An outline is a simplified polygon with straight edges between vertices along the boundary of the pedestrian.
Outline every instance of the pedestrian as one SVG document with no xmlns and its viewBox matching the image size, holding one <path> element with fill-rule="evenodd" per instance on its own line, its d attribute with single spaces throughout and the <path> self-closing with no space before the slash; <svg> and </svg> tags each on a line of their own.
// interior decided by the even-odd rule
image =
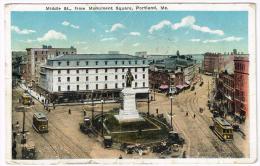
<svg viewBox="0 0 260 166">
<path fill-rule="evenodd" d="M 69 109 L 68 113 L 71 114 L 71 110 Z"/>
<path fill-rule="evenodd" d="M 119 159 L 123 159 L 122 155 L 120 153 Z"/>
<path fill-rule="evenodd" d="M 17 155 L 16 149 L 12 149 L 12 158 L 15 159 L 16 159 L 16 155 Z"/>
<path fill-rule="evenodd" d="M 86 116 L 86 111 L 84 111 L 84 116 Z"/>
<path fill-rule="evenodd" d="M 188 116 L 188 112 L 186 112 L 186 116 Z"/>
<path fill-rule="evenodd" d="M 184 151 L 182 157 L 185 158 L 186 158 L 186 151 Z"/>
<path fill-rule="evenodd" d="M 157 107 L 156 109 L 156 113 L 158 116 L 158 112 L 159 112 Z"/>
<path fill-rule="evenodd" d="M 13 132 L 13 137 L 14 141 L 17 135 L 16 132 Z"/>
<path fill-rule="evenodd" d="M 195 118 L 196 117 L 195 113 L 193 117 Z"/>
<path fill-rule="evenodd" d="M 16 128 L 17 133 L 18 132 L 20 127 L 19 122 L 17 121 L 15 126 Z"/>
</svg>

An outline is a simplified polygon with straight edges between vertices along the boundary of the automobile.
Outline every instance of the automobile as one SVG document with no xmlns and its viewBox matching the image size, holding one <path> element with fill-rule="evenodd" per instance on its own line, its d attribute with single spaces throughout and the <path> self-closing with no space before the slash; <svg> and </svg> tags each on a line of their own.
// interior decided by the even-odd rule
<svg viewBox="0 0 260 166">
<path fill-rule="evenodd" d="M 112 147 L 113 141 L 112 142 L 112 137 L 110 136 L 104 136 L 104 141 L 103 139 L 104 146 L 105 148 L 109 148 Z"/>
<path fill-rule="evenodd" d="M 194 91 L 195 90 L 195 86 L 192 86 L 191 89 L 191 91 Z"/>
<path fill-rule="evenodd" d="M 177 144 L 182 145 L 186 142 L 185 141 L 182 136 L 178 133 L 174 131 L 170 131 L 168 135 L 168 143 L 173 144 Z"/>
<path fill-rule="evenodd" d="M 236 124 L 232 124 L 233 130 L 234 131 L 238 132 L 239 130 L 240 132 L 240 126 L 239 125 L 235 123 Z"/>
<path fill-rule="evenodd" d="M 88 116 L 84 116 L 84 118 L 83 123 L 79 123 L 80 129 L 83 133 L 87 134 L 91 132 L 91 121 L 89 117 Z"/>
<path fill-rule="evenodd" d="M 22 144 L 22 159 L 36 159 L 36 150 L 34 142 L 30 141 L 29 140 L 26 144 Z"/>
</svg>

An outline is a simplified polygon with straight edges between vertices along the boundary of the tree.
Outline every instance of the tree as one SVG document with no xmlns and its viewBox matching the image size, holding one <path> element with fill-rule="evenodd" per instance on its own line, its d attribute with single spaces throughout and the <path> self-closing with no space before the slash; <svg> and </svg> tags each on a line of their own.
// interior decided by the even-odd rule
<svg viewBox="0 0 260 166">
<path fill-rule="evenodd" d="M 177 50 L 176 55 L 179 56 L 180 56 L 179 50 Z"/>
</svg>

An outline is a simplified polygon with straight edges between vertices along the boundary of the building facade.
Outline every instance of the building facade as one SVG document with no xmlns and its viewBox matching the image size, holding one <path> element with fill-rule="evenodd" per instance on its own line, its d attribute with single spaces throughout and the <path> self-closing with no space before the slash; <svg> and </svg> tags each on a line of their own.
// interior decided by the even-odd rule
<svg viewBox="0 0 260 166">
<path fill-rule="evenodd" d="M 234 97 L 235 105 L 235 114 L 241 121 L 245 120 L 246 116 L 248 113 L 248 94 L 249 82 L 248 78 L 249 74 L 249 62 L 248 55 L 246 56 L 236 56 L 234 59 L 235 70 L 234 71 L 234 85 L 235 93 Z"/>
<path fill-rule="evenodd" d="M 40 76 L 40 87 L 53 97 L 49 100 L 53 100 L 58 97 L 70 98 L 74 95 L 74 99 L 87 100 L 94 96 L 95 99 L 99 99 L 103 97 L 108 100 L 113 100 L 118 99 L 121 91 L 125 86 L 126 81 L 125 76 L 127 71 L 130 70 L 134 78 L 132 86 L 136 91 L 138 97 L 146 96 L 149 88 L 148 79 L 148 63 L 146 59 L 140 57 L 123 54 L 118 54 L 114 55 L 110 54 L 79 54 L 75 55 L 63 55 L 47 60 L 47 64 L 41 67 Z"/>
<path fill-rule="evenodd" d="M 204 71 L 205 73 L 209 73 L 212 74 L 217 72 L 218 73 L 219 73 L 224 70 L 224 55 L 219 53 L 205 53 L 204 55 L 204 59 L 203 63 Z"/>
<path fill-rule="evenodd" d="M 31 82 L 31 81 L 37 84 L 39 81 L 40 66 L 46 64 L 47 60 L 47 59 L 55 57 L 61 55 L 72 54 L 76 54 L 77 52 L 76 48 L 73 47 L 69 48 L 52 48 L 52 46 L 45 46 L 44 44 L 42 48 L 26 48 L 28 60 L 27 63 L 27 67 L 26 67 L 29 73 L 24 73 L 24 78 L 25 78 L 27 82 Z"/>
</svg>

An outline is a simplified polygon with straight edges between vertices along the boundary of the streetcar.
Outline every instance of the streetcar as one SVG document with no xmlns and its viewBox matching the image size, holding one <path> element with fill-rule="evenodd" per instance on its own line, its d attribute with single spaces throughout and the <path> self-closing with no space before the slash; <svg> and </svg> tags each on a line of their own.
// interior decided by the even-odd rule
<svg viewBox="0 0 260 166">
<path fill-rule="evenodd" d="M 211 126 L 211 128 L 216 135 L 223 141 L 232 141 L 233 139 L 233 128 L 231 124 L 224 119 L 220 117 L 215 117 L 217 118 L 212 118 L 213 120 L 213 126 Z"/>
<path fill-rule="evenodd" d="M 48 132 L 48 119 L 46 115 L 44 113 L 40 112 L 36 112 L 35 114 L 34 112 L 33 119 L 33 123 L 32 125 L 35 130 L 39 133 L 44 133 Z"/>
<path fill-rule="evenodd" d="M 26 105 L 30 105 L 32 101 L 32 99 L 30 95 L 26 93 L 24 93 L 21 98 L 22 104 Z"/>
</svg>

